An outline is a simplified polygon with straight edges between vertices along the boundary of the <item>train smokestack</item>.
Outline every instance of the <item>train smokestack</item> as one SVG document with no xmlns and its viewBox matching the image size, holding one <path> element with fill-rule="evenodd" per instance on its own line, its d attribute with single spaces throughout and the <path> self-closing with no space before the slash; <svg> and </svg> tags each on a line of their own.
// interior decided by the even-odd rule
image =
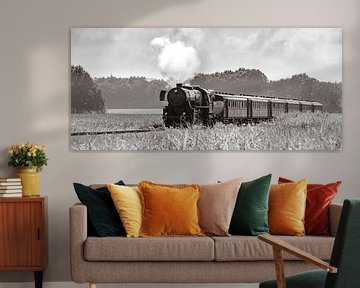
<svg viewBox="0 0 360 288">
<path fill-rule="evenodd" d="M 179 89 L 182 87 L 182 83 L 176 83 L 176 88 Z"/>
</svg>

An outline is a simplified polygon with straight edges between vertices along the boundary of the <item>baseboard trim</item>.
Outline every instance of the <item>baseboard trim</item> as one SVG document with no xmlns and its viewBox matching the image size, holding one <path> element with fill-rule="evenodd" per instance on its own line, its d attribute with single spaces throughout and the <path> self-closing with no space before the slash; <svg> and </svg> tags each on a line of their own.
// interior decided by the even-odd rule
<svg viewBox="0 0 360 288">
<path fill-rule="evenodd" d="M 98 284 L 96 288 L 159 288 L 258 288 L 258 284 L 254 283 L 250 284 L 242 284 L 234 283 L 228 284 L 210 283 L 212 284 L 205 283 L 200 284 Z M 44 282 L 43 288 L 87 288 L 90 286 L 87 284 L 77 284 L 73 282 Z M 0 288 L 34 288 L 34 283 L 30 282 L 20 282 L 22 283 L 14 282 L 0 282 Z"/>
</svg>

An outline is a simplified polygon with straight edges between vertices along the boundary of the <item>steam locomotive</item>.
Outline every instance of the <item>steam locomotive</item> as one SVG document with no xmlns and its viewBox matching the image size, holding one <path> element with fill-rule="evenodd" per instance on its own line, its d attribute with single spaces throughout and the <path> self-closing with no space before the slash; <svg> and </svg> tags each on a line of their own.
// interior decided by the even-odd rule
<svg viewBox="0 0 360 288">
<path fill-rule="evenodd" d="M 176 86 L 168 91 L 162 90 L 160 93 L 160 101 L 167 101 L 168 105 L 163 108 L 163 120 L 166 127 L 177 126 L 188 126 L 198 122 L 211 127 L 215 122 L 232 123 L 238 123 L 257 122 L 270 119 L 284 113 L 299 112 L 322 112 L 322 104 L 318 102 L 283 98 L 277 97 L 259 96 L 248 94 L 236 94 L 217 92 L 197 86 L 183 85 L 179 82 Z"/>
</svg>

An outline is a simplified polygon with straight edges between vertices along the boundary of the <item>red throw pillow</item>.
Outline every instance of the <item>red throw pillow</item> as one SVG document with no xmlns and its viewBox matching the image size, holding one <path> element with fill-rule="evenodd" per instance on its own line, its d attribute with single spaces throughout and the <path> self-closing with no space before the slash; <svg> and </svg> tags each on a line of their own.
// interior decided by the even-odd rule
<svg viewBox="0 0 360 288">
<path fill-rule="evenodd" d="M 326 184 L 307 184 L 307 195 L 305 217 L 305 234 L 310 235 L 329 236 L 329 207 L 331 202 L 337 194 L 338 188 L 342 181 L 338 181 L 338 182 Z M 278 184 L 286 183 L 293 182 L 293 181 L 285 178 L 279 177 Z"/>
</svg>

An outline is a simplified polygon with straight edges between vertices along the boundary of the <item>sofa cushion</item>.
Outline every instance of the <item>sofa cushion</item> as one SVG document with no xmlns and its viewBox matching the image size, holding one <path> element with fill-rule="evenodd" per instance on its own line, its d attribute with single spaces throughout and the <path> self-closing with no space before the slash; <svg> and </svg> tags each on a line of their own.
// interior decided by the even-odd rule
<svg viewBox="0 0 360 288">
<path fill-rule="evenodd" d="M 214 241 L 209 237 L 193 237 L 162 237 L 140 238 L 112 237 L 101 238 L 95 237 L 90 237 L 85 241 L 84 248 L 84 258 L 88 261 L 214 261 Z"/>
<path fill-rule="evenodd" d="M 229 237 L 213 237 L 215 245 L 215 261 L 233 261 L 262 260 L 273 260 L 273 253 L 272 246 L 264 242 L 257 239 L 257 237 L 251 236 L 233 236 Z M 286 236 L 275 236 L 277 237 L 323 260 L 327 261 L 330 259 L 334 238 L 335 237 L 307 236 L 302 237 Z M 282 257 L 286 260 L 297 260 L 299 259 L 285 252 Z"/>
</svg>

